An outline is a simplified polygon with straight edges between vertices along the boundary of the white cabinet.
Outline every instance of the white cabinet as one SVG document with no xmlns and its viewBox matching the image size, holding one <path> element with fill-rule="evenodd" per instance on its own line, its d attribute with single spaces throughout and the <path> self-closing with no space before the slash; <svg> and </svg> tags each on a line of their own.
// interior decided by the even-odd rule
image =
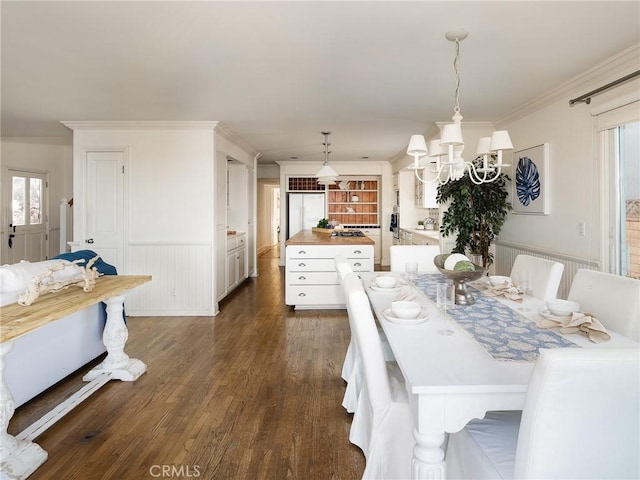
<svg viewBox="0 0 640 480">
<path fill-rule="evenodd" d="M 412 237 L 412 245 L 439 245 L 440 239 L 432 237 L 419 233 L 413 232 Z"/>
<path fill-rule="evenodd" d="M 421 182 L 414 176 L 415 198 L 415 206 L 421 208 L 438 208 L 438 204 L 436 200 L 438 182 L 426 183 Z M 425 169 L 421 169 L 419 172 L 420 178 L 425 178 Z"/>
<path fill-rule="evenodd" d="M 246 234 L 238 234 L 240 235 L 230 236 L 227 240 L 226 273 L 226 290 L 225 294 L 228 293 L 240 284 L 243 280 L 247 278 L 246 265 Z"/>
<path fill-rule="evenodd" d="M 287 245 L 286 250 L 286 267 L 285 304 L 295 306 L 296 309 L 331 308 L 344 308 L 345 300 L 335 267 L 334 260 L 336 255 L 341 254 L 346 257 L 355 272 L 370 272 L 374 271 L 373 245 Z"/>
<path fill-rule="evenodd" d="M 408 230 L 402 229 L 400 229 L 400 235 L 399 244 L 402 245 L 411 245 L 413 236 L 412 232 Z"/>
<path fill-rule="evenodd" d="M 374 264 L 381 264 L 381 228 L 364 228 L 360 230 L 364 233 L 364 234 L 375 242 L 373 246 L 374 252 Z"/>
</svg>

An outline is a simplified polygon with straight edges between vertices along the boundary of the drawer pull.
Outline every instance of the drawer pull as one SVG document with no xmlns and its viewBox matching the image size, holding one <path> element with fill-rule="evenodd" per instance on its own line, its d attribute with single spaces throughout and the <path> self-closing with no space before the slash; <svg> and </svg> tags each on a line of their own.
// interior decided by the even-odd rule
<svg viewBox="0 0 640 480">
<path fill-rule="evenodd" d="M 301 255 L 307 254 L 306 253 L 306 251 L 302 250 L 301 250 L 297 253 Z"/>
<path fill-rule="evenodd" d="M 306 267 L 306 264 L 302 263 L 299 263 L 298 266 L 301 267 Z"/>
<path fill-rule="evenodd" d="M 304 297 L 307 295 L 303 292 L 302 292 L 297 295 L 300 297 Z"/>
<path fill-rule="evenodd" d="M 356 250 L 352 253 L 357 254 L 362 254 L 362 251 L 360 250 Z"/>
<path fill-rule="evenodd" d="M 304 276 L 299 276 L 299 278 L 297 279 L 302 280 L 306 280 L 306 277 Z"/>
<path fill-rule="evenodd" d="M 355 264 L 354 262 L 354 267 L 358 267 L 362 266 L 362 264 L 358 262 L 356 262 Z"/>
</svg>

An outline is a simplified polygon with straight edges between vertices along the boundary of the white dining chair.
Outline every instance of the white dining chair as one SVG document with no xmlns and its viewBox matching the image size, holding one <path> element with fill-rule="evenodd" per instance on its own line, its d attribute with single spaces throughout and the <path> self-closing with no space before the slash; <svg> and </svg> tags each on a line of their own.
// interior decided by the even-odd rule
<svg viewBox="0 0 640 480">
<path fill-rule="evenodd" d="M 522 412 L 488 412 L 484 419 L 471 421 L 462 431 L 450 434 L 446 457 L 446 478 L 465 479 L 640 479 L 640 356 L 640 349 L 619 349 L 569 348 L 542 350 L 533 370 Z"/>
<path fill-rule="evenodd" d="M 362 377 L 359 358 L 357 352 L 357 346 L 353 329 L 351 329 L 351 338 L 345 356 L 342 368 L 341 376 L 346 383 L 345 393 L 343 398 L 342 405 L 348 413 L 354 413 L 357 406 L 357 401 L 358 395 L 361 389 Z M 345 256 L 341 255 L 337 255 L 334 260 L 335 267 L 338 275 L 338 278 L 344 290 L 344 280 L 347 274 L 353 273 L 352 267 Z"/>
<path fill-rule="evenodd" d="M 579 269 L 572 282 L 567 299 L 580 303 L 581 311 L 593 314 L 606 328 L 640 342 L 640 280 L 588 269 Z"/>
<path fill-rule="evenodd" d="M 547 300 L 555 299 L 562 277 L 564 269 L 564 264 L 546 259 L 523 254 L 520 254 L 516 256 L 510 275 L 513 281 L 516 285 L 524 279 L 528 279 L 529 285 L 530 295 L 538 299 Z"/>
<path fill-rule="evenodd" d="M 343 398 L 342 405 L 348 413 L 354 413 L 357 407 L 358 397 L 361 391 L 362 377 L 362 372 L 353 330 L 351 330 L 351 338 L 345 356 L 342 369 L 341 376 L 346 383 L 345 393 Z M 340 282 L 344 289 L 344 279 L 346 275 L 353 272 L 352 266 L 343 255 L 337 255 L 334 260 L 335 265 Z M 384 349 L 385 357 L 386 361 L 396 361 L 382 328 L 378 328 L 378 332 Z"/>
<path fill-rule="evenodd" d="M 353 273 L 345 277 L 345 286 L 350 322 L 355 335 L 364 375 L 362 390 L 358 400 L 358 406 L 353 418 L 349 439 L 363 451 L 366 461 L 363 479 L 411 479 L 411 468 L 414 442 L 413 433 L 413 421 L 403 377 L 396 363 L 385 361 L 383 349 L 368 298 L 359 279 Z"/>
<path fill-rule="evenodd" d="M 352 266 L 344 255 L 339 254 L 334 257 L 334 263 L 340 284 L 343 285 L 344 277 L 349 273 L 353 272 Z"/>
<path fill-rule="evenodd" d="M 407 262 L 413 262 L 417 263 L 418 271 L 420 273 L 438 272 L 433 260 L 440 253 L 440 249 L 439 245 L 392 245 L 390 248 L 390 272 L 405 273 Z"/>
</svg>

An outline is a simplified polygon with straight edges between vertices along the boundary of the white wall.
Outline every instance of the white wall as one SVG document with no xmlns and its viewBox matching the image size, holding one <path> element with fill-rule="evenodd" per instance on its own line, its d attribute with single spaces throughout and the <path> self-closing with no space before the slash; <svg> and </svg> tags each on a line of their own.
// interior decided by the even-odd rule
<svg viewBox="0 0 640 480">
<path fill-rule="evenodd" d="M 13 168 L 42 173 L 49 173 L 48 211 L 49 219 L 49 239 L 48 258 L 59 254 L 59 232 L 60 224 L 59 205 L 61 197 L 72 198 L 72 137 L 17 138 L 3 137 L 0 141 L 0 183 L 1 187 L 0 204 L 0 259 L 4 259 L 5 248 L 7 248 L 6 229 L 9 223 L 9 206 L 4 204 L 6 192 L 5 177 L 7 168 Z M 72 230 L 70 221 L 66 235 L 70 239 Z"/>
<path fill-rule="evenodd" d="M 569 107 L 569 100 L 608 83 L 640 67 L 640 48 L 634 47 L 611 61 L 601 65 L 527 106 L 499 125 L 509 131 L 516 151 L 548 142 L 550 146 L 549 174 L 550 180 L 550 215 L 525 215 L 509 214 L 498 241 L 519 245 L 525 245 L 548 252 L 589 261 L 601 261 L 600 249 L 603 237 L 601 207 L 602 196 L 607 194 L 602 183 L 602 162 L 598 151 L 592 111 L 607 103 L 635 92 L 640 92 L 640 80 L 631 81 L 593 97 L 590 105 L 582 103 Z M 586 223 L 586 236 L 578 236 L 578 225 L 581 221 Z"/>
<path fill-rule="evenodd" d="M 69 122 L 74 129 L 74 193 L 77 210 L 74 226 L 75 238 L 85 239 L 84 209 L 85 205 L 84 151 L 93 148 L 126 148 L 128 155 L 125 165 L 124 265 L 118 268 L 120 274 L 146 274 L 154 276 L 152 282 L 131 292 L 127 298 L 127 313 L 131 315 L 211 315 L 218 311 L 213 293 L 215 287 L 213 275 L 215 178 L 214 173 L 214 124 L 157 127 L 150 125 L 124 124 L 120 126 L 105 126 Z M 75 249 L 89 248 L 92 246 L 79 243 Z"/>
</svg>

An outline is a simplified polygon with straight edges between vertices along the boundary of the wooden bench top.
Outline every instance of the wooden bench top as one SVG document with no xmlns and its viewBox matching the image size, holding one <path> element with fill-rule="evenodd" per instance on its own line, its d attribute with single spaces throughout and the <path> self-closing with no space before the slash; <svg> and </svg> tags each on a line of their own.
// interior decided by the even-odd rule
<svg viewBox="0 0 640 480">
<path fill-rule="evenodd" d="M 91 292 L 85 293 L 80 287 L 72 286 L 62 291 L 55 293 L 48 293 L 39 297 L 31 306 L 24 306 L 14 303 L 0 308 L 0 343 L 6 342 L 43 326 L 48 323 L 59 319 L 65 316 L 112 297 L 121 295 L 127 291 L 152 280 L 150 275 L 105 275 L 97 279 L 95 287 Z"/>
</svg>

